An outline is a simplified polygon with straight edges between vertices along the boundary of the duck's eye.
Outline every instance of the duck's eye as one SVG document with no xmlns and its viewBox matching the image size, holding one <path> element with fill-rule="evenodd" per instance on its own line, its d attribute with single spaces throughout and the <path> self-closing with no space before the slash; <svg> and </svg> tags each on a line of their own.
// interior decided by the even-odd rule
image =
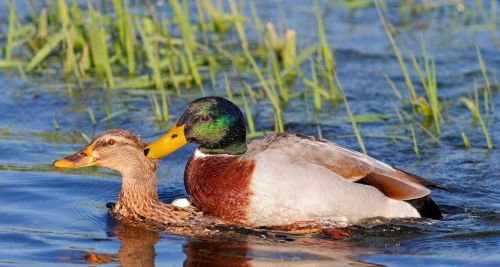
<svg viewBox="0 0 500 267">
<path fill-rule="evenodd" d="M 113 139 L 110 139 L 107 141 L 107 145 L 113 145 L 117 142 Z"/>
<path fill-rule="evenodd" d="M 210 120 L 211 119 L 210 116 L 206 115 L 202 116 L 201 116 L 200 120 L 204 122 L 206 122 Z"/>
</svg>

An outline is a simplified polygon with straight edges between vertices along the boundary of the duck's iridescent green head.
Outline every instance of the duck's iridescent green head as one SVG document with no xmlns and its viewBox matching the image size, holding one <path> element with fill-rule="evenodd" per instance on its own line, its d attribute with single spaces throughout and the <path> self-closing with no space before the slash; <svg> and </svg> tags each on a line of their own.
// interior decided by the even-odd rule
<svg viewBox="0 0 500 267">
<path fill-rule="evenodd" d="M 220 97 L 205 97 L 193 101 L 184 112 L 171 130 L 162 137 L 149 145 L 145 150 L 146 155 L 151 158 L 159 158 L 167 155 L 175 151 L 189 142 L 200 144 L 200 149 L 203 153 L 212 154 L 229 154 L 238 155 L 246 152 L 246 133 L 243 115 L 238 107 L 230 101 Z"/>
</svg>

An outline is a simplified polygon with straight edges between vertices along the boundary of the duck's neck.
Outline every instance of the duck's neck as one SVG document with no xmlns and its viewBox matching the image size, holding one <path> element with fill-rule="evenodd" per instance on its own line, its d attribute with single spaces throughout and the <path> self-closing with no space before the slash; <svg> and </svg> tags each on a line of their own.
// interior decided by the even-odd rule
<svg viewBox="0 0 500 267">
<path fill-rule="evenodd" d="M 132 212 L 139 213 L 161 204 L 157 192 L 157 178 L 155 172 L 139 171 L 135 172 L 122 174 L 122 185 L 117 204 L 125 207 Z"/>
<path fill-rule="evenodd" d="M 126 172 L 122 172 L 122 185 L 118 200 L 112 212 L 118 213 L 122 217 L 136 219 L 142 221 L 155 221 L 163 223 L 170 223 L 169 219 L 177 223 L 184 218 L 177 217 L 175 221 L 172 219 L 175 211 L 175 208 L 160 201 L 158 197 L 157 188 L 157 183 L 156 168 L 149 166 L 143 166 L 135 168 L 129 168 L 133 171 Z"/>
<path fill-rule="evenodd" d="M 224 147 L 208 148 L 200 146 L 198 150 L 204 153 L 204 154 L 215 155 L 225 154 L 230 155 L 236 155 L 234 156 L 240 155 L 246 152 L 247 147 L 245 143 L 241 142 L 237 142 L 226 146 Z"/>
</svg>

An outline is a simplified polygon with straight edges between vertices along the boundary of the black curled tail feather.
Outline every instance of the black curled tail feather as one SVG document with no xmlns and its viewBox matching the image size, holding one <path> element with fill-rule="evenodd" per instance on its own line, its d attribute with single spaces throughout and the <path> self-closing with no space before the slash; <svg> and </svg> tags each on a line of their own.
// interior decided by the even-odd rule
<svg viewBox="0 0 500 267">
<path fill-rule="evenodd" d="M 425 218 L 438 219 L 442 219 L 443 217 L 442 213 L 440 209 L 436 203 L 428 196 L 424 196 L 426 197 L 418 198 L 419 199 L 406 200 L 406 202 L 412 205 L 419 212 L 421 216 Z"/>
</svg>

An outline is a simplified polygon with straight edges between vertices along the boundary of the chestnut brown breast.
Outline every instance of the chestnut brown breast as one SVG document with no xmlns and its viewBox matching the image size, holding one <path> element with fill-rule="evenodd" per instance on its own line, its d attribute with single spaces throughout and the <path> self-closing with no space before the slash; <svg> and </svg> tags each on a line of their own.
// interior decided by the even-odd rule
<svg viewBox="0 0 500 267">
<path fill-rule="evenodd" d="M 202 158 L 191 158 L 186 166 L 185 175 L 185 185 L 187 192 L 191 197 L 194 204 L 201 209 L 204 213 L 216 216 L 228 222 L 246 225 L 247 210 L 252 192 L 249 190 L 252 174 L 255 168 L 255 160 L 244 160 L 237 157 L 219 156 L 210 156 Z"/>
</svg>

